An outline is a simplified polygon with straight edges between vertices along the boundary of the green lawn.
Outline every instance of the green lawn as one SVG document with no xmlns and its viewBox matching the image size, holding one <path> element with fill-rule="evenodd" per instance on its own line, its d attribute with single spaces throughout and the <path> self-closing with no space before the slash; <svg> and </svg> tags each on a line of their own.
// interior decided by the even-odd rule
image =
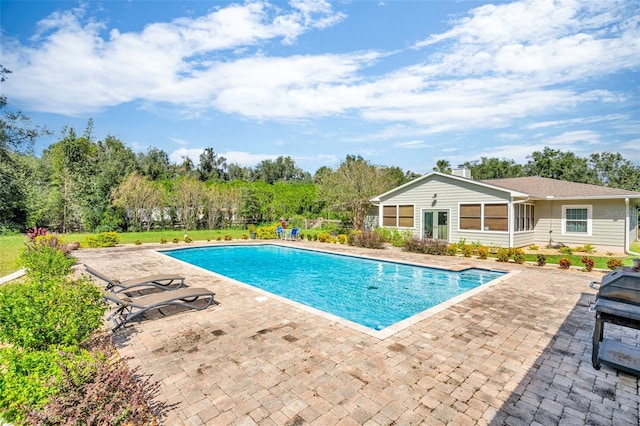
<svg viewBox="0 0 640 426">
<path fill-rule="evenodd" d="M 0 236 L 0 278 L 19 269 L 19 255 L 22 250 L 27 239 L 24 235 L 12 235 L 8 236 Z M 171 245 L 174 238 L 183 241 L 183 230 L 169 231 L 156 231 L 133 233 L 120 233 L 120 244 L 133 244 L 137 241 L 144 243 L 159 243 L 162 237 L 168 241 L 167 245 Z M 248 231 L 239 229 L 230 229 L 226 230 L 199 230 L 189 231 L 188 235 L 195 242 L 199 241 L 214 240 L 229 235 L 234 239 L 241 239 L 243 234 L 248 235 Z M 559 259 L 563 257 L 570 257 L 573 266 L 583 266 L 581 262 L 582 255 L 563 256 L 559 255 L 547 255 L 547 264 L 557 264 Z M 82 242 L 87 234 L 68 234 L 63 236 L 64 242 Z M 609 257 L 591 257 L 595 263 L 594 268 L 608 269 L 606 263 Z M 640 254 L 640 240 L 631 244 L 631 250 Z M 628 256 L 624 261 L 624 265 L 631 265 L 634 256 Z M 537 260 L 537 255 L 526 255 L 526 260 L 534 262 Z M 316 230 L 310 231 L 306 230 L 302 233 L 316 233 L 321 231 Z"/>
<path fill-rule="evenodd" d="M 20 235 L 0 236 L 0 277 L 2 277 L 16 271 L 20 268 L 19 259 L 19 255 L 25 246 L 24 244 L 27 240 L 26 235 Z M 138 241 L 145 243 L 159 243 L 162 238 L 168 241 L 168 245 L 172 244 L 173 239 L 183 240 L 183 230 L 177 230 L 175 231 L 156 231 L 133 233 L 121 233 L 119 234 L 121 244 L 134 244 Z M 199 230 L 189 231 L 188 235 L 194 242 L 210 240 L 215 240 L 219 237 L 223 239 L 225 235 L 229 235 L 234 239 L 241 239 L 243 234 L 249 235 L 248 231 L 244 230 Z M 82 242 L 87 235 L 94 235 L 92 234 L 85 233 L 81 234 L 69 234 L 61 236 L 64 242 Z"/>
</svg>

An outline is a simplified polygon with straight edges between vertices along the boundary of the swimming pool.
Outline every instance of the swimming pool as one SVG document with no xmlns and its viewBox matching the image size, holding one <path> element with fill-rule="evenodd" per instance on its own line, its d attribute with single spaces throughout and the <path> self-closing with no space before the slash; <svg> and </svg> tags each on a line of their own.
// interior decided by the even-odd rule
<svg viewBox="0 0 640 426">
<path fill-rule="evenodd" d="M 255 287 L 345 319 L 375 330 L 380 330 L 498 278 L 505 272 L 480 269 L 468 269 L 461 271 L 452 271 L 322 252 L 266 244 L 262 245 L 234 245 L 161 251 L 166 255 Z"/>
</svg>

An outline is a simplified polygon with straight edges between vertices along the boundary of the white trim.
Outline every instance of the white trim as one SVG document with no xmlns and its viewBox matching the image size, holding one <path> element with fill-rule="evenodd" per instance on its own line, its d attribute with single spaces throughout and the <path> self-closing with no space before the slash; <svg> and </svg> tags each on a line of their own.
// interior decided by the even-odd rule
<svg viewBox="0 0 640 426">
<path fill-rule="evenodd" d="M 561 206 L 562 211 L 561 232 L 562 235 L 575 235 L 592 236 L 593 214 L 593 205 L 577 205 L 570 204 Z M 566 217 L 566 213 L 567 209 L 587 209 L 587 233 L 579 232 L 566 232 L 566 224 L 567 220 Z"/>
<path fill-rule="evenodd" d="M 398 203 L 384 204 L 380 203 L 380 214 L 379 223 L 380 227 L 389 229 L 393 228 L 405 230 L 416 230 L 416 203 Z M 399 210 L 400 206 L 412 206 L 413 210 L 413 227 L 399 226 Z M 384 206 L 388 207 L 395 206 L 396 208 L 395 218 L 396 226 L 390 226 L 384 225 Z"/>
<path fill-rule="evenodd" d="M 527 194 L 486 183 L 449 174 L 446 174 L 438 172 L 431 172 L 390 190 L 384 193 L 370 199 L 371 202 L 381 202 L 382 198 L 387 198 L 394 193 L 399 192 L 410 186 L 421 182 L 427 180 L 433 176 L 437 176 L 460 182 L 464 182 L 473 185 L 498 191 L 504 193 L 510 194 L 511 197 L 527 197 Z"/>
<path fill-rule="evenodd" d="M 422 208 L 420 211 L 420 227 L 418 228 L 420 236 L 420 238 L 424 238 L 424 215 L 426 211 L 431 211 L 435 213 L 440 212 L 447 212 L 447 239 L 446 237 L 447 242 L 451 243 L 451 236 L 452 232 L 451 221 L 452 214 L 451 213 L 452 208 L 443 208 L 437 209 L 439 208 L 430 207 L 432 208 Z"/>
</svg>

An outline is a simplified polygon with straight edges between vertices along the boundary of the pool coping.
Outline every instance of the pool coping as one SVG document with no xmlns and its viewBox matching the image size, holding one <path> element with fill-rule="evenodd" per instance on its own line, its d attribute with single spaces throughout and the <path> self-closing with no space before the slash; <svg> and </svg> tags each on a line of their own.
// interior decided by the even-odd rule
<svg viewBox="0 0 640 426">
<path fill-rule="evenodd" d="M 270 292 L 234 279 L 229 277 L 165 254 L 163 252 L 213 247 L 209 245 L 196 245 L 189 247 L 171 248 L 152 250 L 155 254 L 169 257 L 185 265 L 210 274 L 220 279 L 261 294 L 254 299 L 260 303 L 265 303 L 272 299 L 282 302 L 325 319 L 351 328 L 357 331 L 382 340 L 386 339 L 405 329 L 484 291 L 489 288 L 515 276 L 522 271 L 507 271 L 494 268 L 462 267 L 445 268 L 412 262 L 395 260 L 382 257 L 373 257 L 357 254 L 346 254 L 317 248 L 299 247 L 271 242 L 256 242 L 252 241 L 243 243 L 231 242 L 218 245 L 214 247 L 233 246 L 245 246 L 249 245 L 260 246 L 270 245 L 342 256 L 427 268 L 459 272 L 469 269 L 483 269 L 489 271 L 501 272 L 504 274 L 497 278 L 453 297 L 439 304 L 406 318 L 380 330 L 376 330 L 341 317 Z"/>
</svg>

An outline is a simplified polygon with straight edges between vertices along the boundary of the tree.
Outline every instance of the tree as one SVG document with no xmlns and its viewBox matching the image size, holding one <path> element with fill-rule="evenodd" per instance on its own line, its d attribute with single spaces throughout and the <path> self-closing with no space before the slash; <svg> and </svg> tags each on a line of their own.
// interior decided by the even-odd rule
<svg viewBox="0 0 640 426">
<path fill-rule="evenodd" d="M 251 168 L 247 167 L 243 167 L 236 163 L 228 164 L 227 172 L 227 176 L 229 181 L 238 180 L 248 182 L 252 180 L 253 172 Z"/>
<path fill-rule="evenodd" d="M 153 222 L 162 220 L 164 213 L 164 195 L 162 190 L 157 184 L 153 182 L 146 176 L 141 176 L 138 172 L 133 172 L 119 185 L 112 192 L 112 198 L 115 205 L 125 210 L 129 224 L 129 230 L 138 230 L 145 229 L 149 231 Z"/>
<path fill-rule="evenodd" d="M 234 217 L 240 207 L 243 192 L 243 188 L 239 182 L 228 183 L 217 183 L 212 185 L 207 189 L 206 196 L 206 207 L 204 212 L 206 216 L 208 229 L 214 229 L 227 227 L 231 225 Z"/>
<path fill-rule="evenodd" d="M 630 162 L 622 157 L 621 153 L 615 153 L 603 152 L 591 154 L 588 160 L 589 166 L 593 169 L 597 176 L 599 183 L 605 186 L 610 187 L 624 189 L 632 191 L 640 191 L 640 167 L 635 166 Z"/>
<path fill-rule="evenodd" d="M 89 202 L 86 209 L 84 221 L 86 229 L 93 230 L 100 226 L 102 230 L 118 230 L 123 222 L 122 209 L 115 209 L 111 202 L 110 195 L 112 189 L 116 187 L 131 173 L 136 169 L 136 157 L 132 150 L 125 146 L 123 142 L 109 134 L 103 141 L 98 141 L 96 145 L 95 168 L 91 180 L 88 198 Z"/>
<path fill-rule="evenodd" d="M 481 159 L 470 162 L 465 162 L 464 166 L 469 169 L 473 178 L 478 180 L 507 178 L 524 176 L 524 172 L 523 167 L 512 160 L 504 159 L 481 157 Z"/>
<path fill-rule="evenodd" d="M 326 202 L 327 206 L 342 209 L 351 217 L 354 228 L 358 230 L 363 230 L 365 220 L 371 204 L 369 200 L 373 197 L 387 191 L 394 187 L 394 182 L 389 181 L 386 169 L 371 164 L 360 156 L 354 156 L 348 155 L 343 163 L 334 171 L 330 173 L 324 173 L 320 181 L 319 198 Z"/>
<path fill-rule="evenodd" d="M 162 150 L 153 147 L 148 149 L 147 153 L 138 153 L 137 158 L 138 170 L 141 175 L 149 177 L 151 180 L 155 181 L 174 178 L 175 174 L 174 168 L 170 165 L 168 154 Z"/>
<path fill-rule="evenodd" d="M 294 161 L 288 156 L 284 157 L 280 155 L 275 161 L 269 160 L 264 160 L 257 165 L 254 171 L 254 180 L 262 180 L 271 184 L 281 181 L 309 181 L 311 178 L 310 174 L 297 167 L 296 166 Z"/>
<path fill-rule="evenodd" d="M 198 168 L 199 179 L 203 181 L 213 180 L 215 181 L 222 180 L 226 180 L 227 176 L 227 167 L 226 158 L 220 156 L 211 148 L 205 148 L 199 159 L 200 160 Z"/>
<path fill-rule="evenodd" d="M 195 174 L 194 171 L 195 167 L 193 161 L 187 156 L 182 156 L 182 160 L 183 160 L 182 164 L 177 167 L 177 174 L 181 176 L 191 176 Z"/>
<path fill-rule="evenodd" d="M 598 183 L 597 177 L 594 171 L 588 167 L 587 159 L 577 157 L 573 152 L 564 152 L 546 147 L 542 152 L 537 151 L 528 156 L 530 160 L 524 167 L 525 174 L 528 176 L 538 176 L 561 180 L 581 183 L 594 184 Z"/>
<path fill-rule="evenodd" d="M 26 181 L 22 179 L 26 171 L 22 169 L 17 154 L 30 151 L 36 138 L 51 134 L 47 129 L 32 125 L 29 118 L 20 112 L 7 111 L 8 102 L 6 96 L 0 95 L 0 220 L 0 234 L 4 229 L 13 230 L 21 230 L 25 228 L 28 214 L 26 197 L 27 191 L 25 187 Z M 11 71 L 0 65 L 0 82 L 4 82 Z"/>
<path fill-rule="evenodd" d="M 206 203 L 205 194 L 205 188 L 203 183 L 192 177 L 181 176 L 174 183 L 170 198 L 171 202 L 177 210 L 185 232 L 196 227 L 196 223 L 203 208 Z"/>
<path fill-rule="evenodd" d="M 96 147 L 89 139 L 92 123 L 90 120 L 83 136 L 78 137 L 73 128 L 63 128 L 63 139 L 47 148 L 43 155 L 52 165 L 51 182 L 52 186 L 51 209 L 54 213 L 52 217 L 53 221 L 52 225 L 63 233 L 73 230 L 83 229 L 83 208 L 87 207 L 90 203 L 88 195 L 90 186 L 89 182 L 94 173 L 94 162 Z"/>
<path fill-rule="evenodd" d="M 433 168 L 433 171 L 439 172 L 441 173 L 450 174 L 452 171 L 450 162 L 446 160 L 438 160 L 436 164 L 436 167 Z"/>
</svg>

